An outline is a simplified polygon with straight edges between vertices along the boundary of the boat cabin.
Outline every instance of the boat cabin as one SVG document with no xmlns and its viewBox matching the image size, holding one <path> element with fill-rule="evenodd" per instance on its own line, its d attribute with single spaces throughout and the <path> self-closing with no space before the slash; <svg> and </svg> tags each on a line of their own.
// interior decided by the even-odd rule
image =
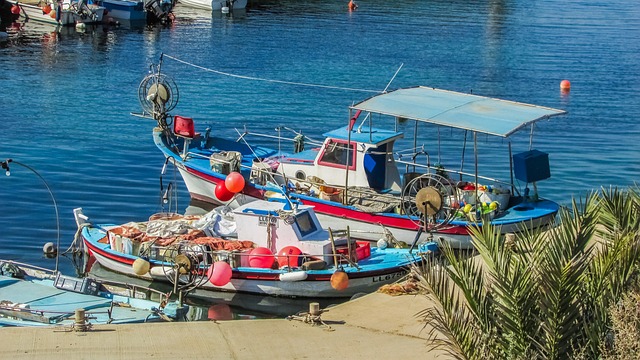
<svg viewBox="0 0 640 360">
<path fill-rule="evenodd" d="M 243 240 L 251 240 L 259 247 L 265 247 L 269 249 L 275 254 L 286 246 L 292 246 L 296 247 L 306 254 L 316 257 L 320 257 L 328 264 L 333 264 L 333 250 L 328 231 L 322 228 L 312 206 L 298 205 L 293 211 L 288 203 L 280 201 L 254 201 L 239 207 L 233 211 L 237 229 L 237 238 Z M 347 243 L 347 237 L 333 239 L 336 247 L 344 247 Z M 355 242 L 352 241 L 355 249 Z"/>
<path fill-rule="evenodd" d="M 350 126 L 341 128 L 325 133 L 325 140 L 321 147 L 307 150 L 279 159 L 280 163 L 277 172 L 286 176 L 291 179 L 305 180 L 316 177 L 326 184 L 343 187 L 348 186 L 365 187 L 380 191 L 389 189 L 399 191 L 401 183 L 399 172 L 393 156 L 393 147 L 396 140 L 403 137 L 403 133 L 382 129 L 367 127 L 355 129 Z"/>
</svg>

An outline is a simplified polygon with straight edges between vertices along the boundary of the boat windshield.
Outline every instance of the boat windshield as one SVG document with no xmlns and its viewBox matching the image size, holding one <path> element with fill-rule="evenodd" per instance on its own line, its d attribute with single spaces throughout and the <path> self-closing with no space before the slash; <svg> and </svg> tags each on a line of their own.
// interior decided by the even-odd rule
<svg viewBox="0 0 640 360">
<path fill-rule="evenodd" d="M 300 231 L 301 236 L 304 237 L 318 230 L 315 223 L 311 217 L 310 213 L 306 210 L 295 216 L 295 221 Z"/>
</svg>

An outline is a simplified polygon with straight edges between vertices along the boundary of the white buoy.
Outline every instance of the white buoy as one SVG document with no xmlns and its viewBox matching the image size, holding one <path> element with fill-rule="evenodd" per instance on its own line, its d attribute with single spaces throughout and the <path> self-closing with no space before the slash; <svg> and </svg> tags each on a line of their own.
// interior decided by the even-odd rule
<svg viewBox="0 0 640 360">
<path fill-rule="evenodd" d="M 45 255 L 54 255 L 57 253 L 57 249 L 54 243 L 52 242 L 47 242 L 43 247 L 43 251 Z"/>
<path fill-rule="evenodd" d="M 224 15 L 225 14 L 229 13 L 229 7 L 225 6 L 221 7 L 221 11 Z"/>
<path fill-rule="evenodd" d="M 80 22 L 76 24 L 76 30 L 79 30 L 84 31 L 86 29 L 86 25 L 87 24 Z"/>
<path fill-rule="evenodd" d="M 387 248 L 388 246 L 388 242 L 384 239 L 379 239 L 376 244 L 379 249 L 383 250 Z"/>
</svg>

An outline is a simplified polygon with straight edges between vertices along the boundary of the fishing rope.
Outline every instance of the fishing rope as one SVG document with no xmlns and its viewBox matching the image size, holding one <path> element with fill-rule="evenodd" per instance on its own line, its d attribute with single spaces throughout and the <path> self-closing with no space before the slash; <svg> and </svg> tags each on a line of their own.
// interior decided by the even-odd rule
<svg viewBox="0 0 640 360">
<path fill-rule="evenodd" d="M 261 81 L 281 84 L 303 86 L 336 90 L 355 91 L 373 93 L 377 94 L 381 93 L 379 90 L 375 90 L 356 88 L 343 87 L 326 85 L 307 83 L 288 81 L 264 78 L 235 74 L 204 67 L 163 53 L 163 57 L 165 57 L 189 66 L 208 72 L 210 72 L 221 75 L 231 77 L 248 80 Z"/>
</svg>

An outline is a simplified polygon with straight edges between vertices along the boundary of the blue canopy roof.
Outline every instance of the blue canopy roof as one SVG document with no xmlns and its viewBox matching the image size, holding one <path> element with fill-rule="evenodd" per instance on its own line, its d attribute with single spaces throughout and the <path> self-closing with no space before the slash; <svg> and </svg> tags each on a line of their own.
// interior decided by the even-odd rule
<svg viewBox="0 0 640 360">
<path fill-rule="evenodd" d="M 510 101 L 420 86 L 401 89 L 377 95 L 354 105 L 350 108 L 359 110 L 426 122 L 448 127 L 457 128 L 503 137 L 507 137 L 523 127 L 539 120 L 566 113 L 566 111 L 557 109 Z"/>
</svg>

